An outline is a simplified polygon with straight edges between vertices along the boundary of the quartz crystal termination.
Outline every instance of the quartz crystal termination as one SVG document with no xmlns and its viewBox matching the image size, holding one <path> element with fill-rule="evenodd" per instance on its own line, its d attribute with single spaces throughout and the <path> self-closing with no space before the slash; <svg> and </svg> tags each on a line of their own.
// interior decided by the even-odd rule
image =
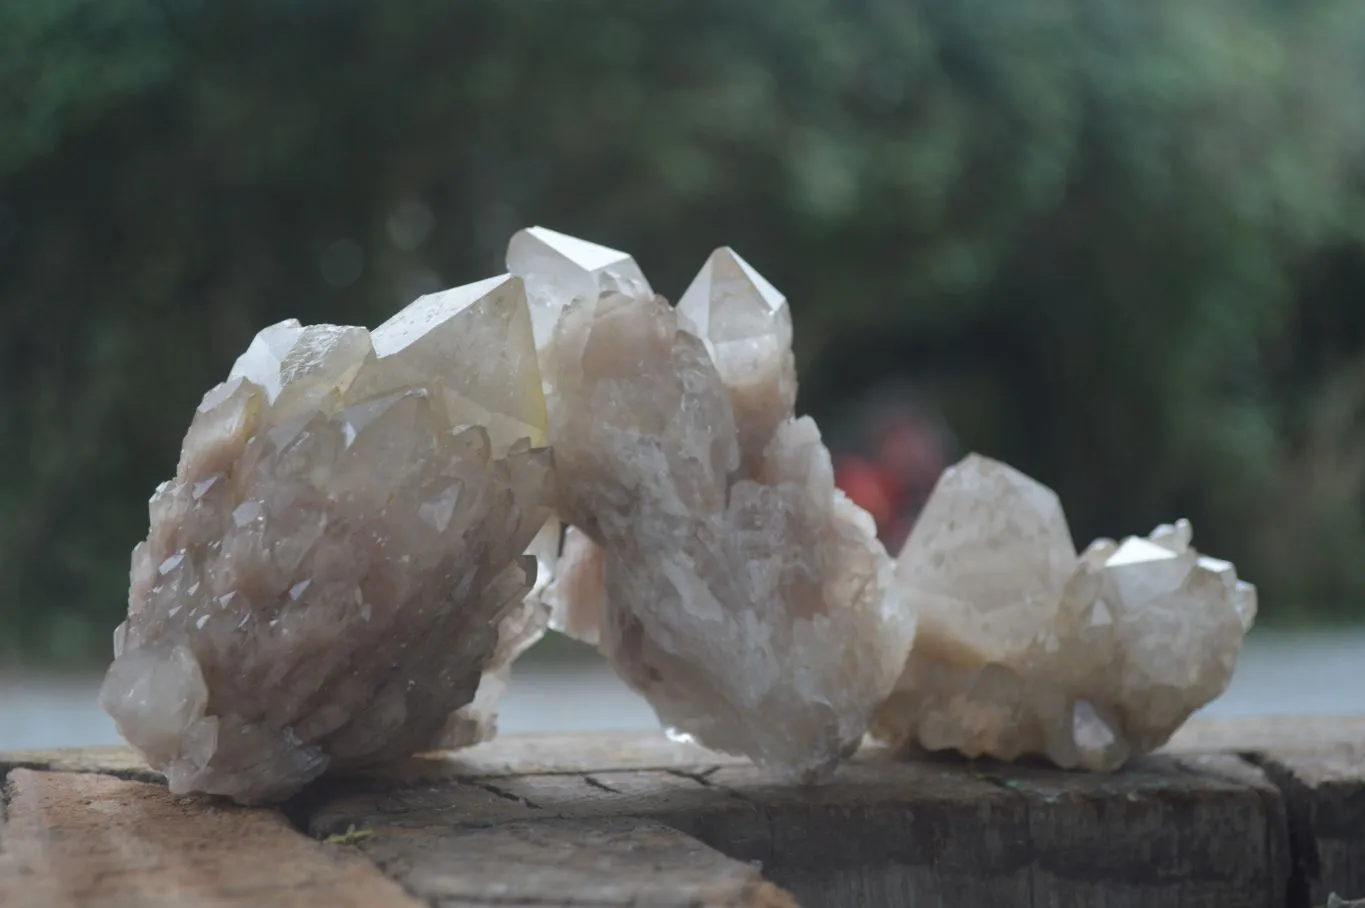
<svg viewBox="0 0 1365 908">
<path fill-rule="evenodd" d="M 554 330 L 565 307 L 571 303 L 594 304 L 603 293 L 614 292 L 647 299 L 654 295 L 647 279 L 631 255 L 535 225 L 517 232 L 509 241 L 506 258 L 508 272 L 523 278 L 532 320 L 534 341 L 547 400 L 553 400 L 557 392 L 553 382 L 558 346 L 552 343 Z M 565 584 L 559 584 L 558 592 L 547 587 L 556 574 L 561 544 L 571 553 L 586 544 L 585 555 L 591 559 L 601 555 L 591 551 L 592 544 L 584 539 L 572 540 L 572 528 L 565 529 L 557 517 L 552 517 L 530 548 L 539 566 L 538 580 L 530 598 L 543 610 L 551 613 L 551 626 L 563 632 L 567 628 L 557 625 L 554 616 L 562 613 L 552 605 L 557 596 L 562 601 Z M 593 597 L 581 600 L 579 610 L 589 606 Z M 580 568 L 576 576 L 585 577 Z"/>
<path fill-rule="evenodd" d="M 133 550 L 128 619 L 115 632 L 115 657 L 100 696 L 123 735 L 181 793 L 200 790 L 252 804 L 282 799 L 322 773 L 401 758 L 434 743 L 467 743 L 485 736 L 505 665 L 543 631 L 544 618 L 522 599 L 535 576 L 534 560 L 522 554 L 549 515 L 553 489 L 541 385 L 522 282 L 505 276 L 420 298 L 376 330 L 284 322 L 262 330 L 223 383 L 206 394 L 187 433 L 175 478 L 160 486 L 150 503 L 150 536 Z"/>
<path fill-rule="evenodd" d="M 1060 767 L 1108 771 L 1165 743 L 1192 712 L 1220 695 L 1229 683 L 1244 636 L 1256 617 L 1256 590 L 1227 562 L 1199 555 L 1192 547 L 1189 522 L 1159 526 L 1149 537 L 1094 541 L 1078 558 L 1059 500 L 1051 490 L 1002 463 L 973 454 L 944 473 L 898 558 L 897 578 L 919 615 L 919 630 L 896 691 L 878 711 L 872 733 L 891 742 L 1011 760 L 1026 755 L 1044 756 Z"/>
<path fill-rule="evenodd" d="M 856 747 L 900 672 L 915 627 L 893 583 L 893 570 L 869 516 L 835 489 L 829 453 L 811 419 L 794 419 L 795 376 L 790 353 L 791 323 L 784 298 L 730 249 L 717 249 L 676 310 L 654 294 L 629 256 L 581 243 L 565 255 L 562 241 L 530 254 L 545 233 L 534 227 L 512 239 L 508 264 L 559 316 L 543 344 L 552 438 L 559 477 L 559 513 L 570 526 L 549 595 L 553 626 L 599 646 L 620 676 L 647 699 L 666 726 L 716 750 L 740 753 L 795 778 L 815 778 Z"/>
<path fill-rule="evenodd" d="M 677 304 L 681 323 L 702 339 L 729 393 L 738 428 L 743 465 L 747 473 L 761 472 L 765 444 L 794 412 L 797 387 L 790 311 L 784 296 L 732 250 L 724 248 L 715 250 Z"/>
<path fill-rule="evenodd" d="M 629 254 L 537 226 L 520 230 L 510 239 L 506 256 L 508 271 L 524 280 L 533 324 L 535 345 L 543 360 L 554 355 L 556 348 L 551 342 L 554 330 L 565 307 L 571 303 L 594 304 L 602 294 L 612 292 L 643 299 L 652 298 L 653 292 L 644 274 Z M 542 362 L 542 378 L 549 383 L 555 370 L 553 364 Z"/>
</svg>

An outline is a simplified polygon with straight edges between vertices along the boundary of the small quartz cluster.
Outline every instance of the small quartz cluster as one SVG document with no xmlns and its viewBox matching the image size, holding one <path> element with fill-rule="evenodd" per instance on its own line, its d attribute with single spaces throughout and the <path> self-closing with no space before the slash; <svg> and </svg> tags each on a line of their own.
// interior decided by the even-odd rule
<svg viewBox="0 0 1365 908">
<path fill-rule="evenodd" d="M 1061 767 L 1108 771 L 1165 743 L 1192 712 L 1221 694 L 1229 683 L 1243 639 L 1256 615 L 1256 592 L 1227 562 L 1199 555 L 1192 547 L 1189 522 L 1160 526 L 1148 538 L 1097 539 L 1078 557 L 1058 497 L 1049 489 L 1004 464 L 974 454 L 945 472 L 897 560 L 897 579 L 919 616 L 919 632 L 895 692 L 878 710 L 873 733 L 886 741 L 1010 760 L 1028 755 L 1045 757 Z"/>
<path fill-rule="evenodd" d="M 550 434 L 560 479 L 559 514 L 570 526 L 550 591 L 554 626 L 599 646 L 623 679 L 648 700 L 666 726 L 715 749 L 739 753 L 794 777 L 817 777 L 860 743 L 876 705 L 891 691 L 913 637 L 914 620 L 893 583 L 892 567 L 869 516 L 835 489 L 830 455 L 813 421 L 792 415 L 796 389 L 789 310 L 783 296 L 729 248 L 715 251 L 675 308 L 655 294 L 630 256 L 534 227 L 512 239 L 508 269 L 522 277 L 544 328 L 537 332 L 549 401 Z"/>
<path fill-rule="evenodd" d="M 545 413 L 530 317 L 520 280 L 506 276 L 420 298 L 378 329 L 283 322 L 261 332 L 224 382 L 206 395 L 187 434 L 175 478 L 160 487 L 150 502 L 151 534 L 134 549 L 128 619 L 116 630 L 114 658 L 100 700 L 125 736 L 178 792 L 204 791 L 251 803 L 284 798 L 323 772 L 393 760 L 438 743 L 466 745 L 485 736 L 505 666 L 543 631 L 543 615 L 522 600 L 536 578 L 535 558 L 523 554 L 549 516 L 553 493 L 552 458 L 545 444 Z"/>
</svg>

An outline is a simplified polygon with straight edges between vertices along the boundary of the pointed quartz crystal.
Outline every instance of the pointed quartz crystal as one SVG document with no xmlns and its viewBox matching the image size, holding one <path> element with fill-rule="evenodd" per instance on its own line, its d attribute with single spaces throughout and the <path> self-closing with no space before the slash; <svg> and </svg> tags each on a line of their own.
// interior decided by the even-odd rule
<svg viewBox="0 0 1365 908">
<path fill-rule="evenodd" d="M 515 234 L 509 242 L 506 259 L 509 273 L 520 276 L 525 283 L 538 349 L 544 348 L 564 306 L 575 300 L 595 302 L 602 293 L 612 291 L 635 297 L 652 297 L 652 291 L 643 273 L 632 257 L 625 253 L 538 226 L 524 229 Z"/>
<path fill-rule="evenodd" d="M 552 400 L 558 393 L 551 380 L 556 371 L 554 358 L 561 349 L 571 354 L 566 345 L 553 344 L 553 334 L 565 307 L 576 301 L 580 307 L 593 308 L 604 293 L 616 293 L 639 299 L 652 299 L 653 291 L 635 260 L 626 253 L 535 225 L 517 232 L 509 241 L 506 257 L 508 272 L 520 278 L 526 289 L 535 345 L 540 361 L 545 395 Z M 560 583 L 557 593 L 547 587 L 555 573 L 564 526 L 554 517 L 534 543 L 530 552 L 537 559 L 539 579 L 529 598 L 550 615 L 551 624 L 559 629 L 556 616 L 566 607 L 564 595 L 569 588 Z M 574 545 L 591 547 L 596 544 L 580 538 Z"/>
<path fill-rule="evenodd" d="M 1226 562 L 1200 556 L 1190 547 L 1192 533 L 1187 521 L 1159 527 L 1147 539 L 1097 540 L 1077 557 L 1059 500 L 1050 489 L 999 462 L 973 454 L 944 473 L 898 558 L 896 579 L 920 616 L 919 631 L 895 692 L 878 711 L 873 734 L 892 742 L 1006 759 L 1041 754 L 1060 766 L 1107 770 L 1163 744 L 1194 710 L 1218 696 L 1229 683 L 1243 637 L 1255 618 L 1255 590 Z"/>
<path fill-rule="evenodd" d="M 740 433 L 741 456 L 751 470 L 756 469 L 766 443 L 781 422 L 793 413 L 797 388 L 790 312 L 785 297 L 733 250 L 725 247 L 715 250 L 677 304 L 680 321 L 706 342 L 708 351 L 730 395 Z"/>
<path fill-rule="evenodd" d="M 252 804 L 286 797 L 320 774 L 400 758 L 440 740 L 464 744 L 486 736 L 505 665 L 543 631 L 544 617 L 522 600 L 536 573 L 524 553 L 549 514 L 552 483 L 540 381 L 521 281 L 506 276 L 421 298 L 377 330 L 286 322 L 264 329 L 232 369 L 230 380 L 205 395 L 186 436 L 177 473 L 150 500 L 150 535 L 134 549 L 128 618 L 116 634 L 116 654 L 100 698 L 124 735 L 179 793 L 203 790 Z"/>
<path fill-rule="evenodd" d="M 532 287 L 551 288 L 547 306 L 561 314 L 541 345 L 558 473 L 560 516 L 570 523 L 555 578 L 547 593 L 553 626 L 598 645 L 625 681 L 645 696 L 672 734 L 754 759 L 796 777 L 818 776 L 858 745 L 875 707 L 892 689 L 915 627 L 892 586 L 892 563 L 879 543 L 870 518 L 835 489 L 829 455 L 812 420 L 792 417 L 795 378 L 790 368 L 790 323 L 783 298 L 731 251 L 720 249 L 689 291 L 690 317 L 649 292 L 643 280 L 598 282 L 596 296 L 583 276 L 593 262 L 580 255 L 576 281 L 535 273 L 530 259 L 515 252 L 526 234 L 514 238 L 508 266 Z M 569 272 L 562 259 L 542 266 Z"/>
</svg>

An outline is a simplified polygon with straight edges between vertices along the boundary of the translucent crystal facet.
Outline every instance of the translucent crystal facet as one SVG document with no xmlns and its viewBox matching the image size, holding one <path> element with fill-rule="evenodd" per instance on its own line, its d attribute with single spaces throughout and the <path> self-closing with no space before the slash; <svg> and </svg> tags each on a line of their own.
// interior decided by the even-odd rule
<svg viewBox="0 0 1365 908">
<path fill-rule="evenodd" d="M 767 440 L 771 438 L 778 425 L 793 414 L 797 387 L 794 358 L 791 351 L 792 323 L 785 297 L 729 247 L 716 249 L 676 305 L 681 322 L 706 341 L 707 349 L 729 393 L 739 431 L 743 459 L 750 470 L 757 469 Z"/>
<path fill-rule="evenodd" d="M 602 292 L 613 291 L 633 296 L 652 296 L 652 291 L 641 269 L 628 254 L 541 227 L 530 227 L 520 231 L 511 238 L 507 252 L 508 271 L 524 279 L 535 330 L 536 347 L 544 349 L 564 306 L 574 300 L 594 302 Z"/>
<path fill-rule="evenodd" d="M 543 443 L 546 417 L 522 282 L 506 276 L 419 299 L 377 330 L 285 322 L 262 331 L 233 368 L 230 380 L 207 393 L 186 435 L 177 474 L 151 498 L 149 537 L 134 549 L 128 618 L 116 634 L 116 655 L 100 697 L 124 736 L 167 776 L 174 792 L 206 791 L 253 803 L 285 797 L 321 773 L 403 757 L 440 739 L 461 744 L 486 736 L 504 665 L 543 631 L 543 616 L 522 601 L 537 572 L 525 551 L 551 511 L 552 460 Z"/>
<path fill-rule="evenodd" d="M 552 288 L 549 306 L 561 313 L 541 347 L 560 484 L 559 513 L 571 525 L 549 593 L 553 625 L 599 645 L 621 676 L 648 699 L 667 728 L 711 747 L 742 754 L 795 775 L 816 775 L 858 745 L 875 705 L 892 689 L 915 625 L 894 591 L 891 565 L 869 517 L 835 490 L 829 453 L 812 421 L 792 417 L 795 381 L 790 361 L 790 319 L 781 295 L 729 250 L 718 250 L 687 294 L 686 311 L 673 309 L 640 279 L 590 286 L 536 274 L 514 240 L 508 264 L 533 287 Z"/>
<path fill-rule="evenodd" d="M 920 616 L 919 631 L 896 690 L 878 712 L 873 733 L 891 741 L 1009 759 L 1029 754 L 1045 756 L 1062 766 L 1107 770 L 1163 744 L 1190 714 L 1225 690 L 1256 609 L 1254 587 L 1238 578 L 1231 564 L 1196 554 L 1188 521 L 1158 527 L 1147 539 L 1097 540 L 1077 556 L 1058 497 L 1046 487 L 1001 463 L 974 454 L 944 473 L 897 561 L 897 580 Z"/>
</svg>

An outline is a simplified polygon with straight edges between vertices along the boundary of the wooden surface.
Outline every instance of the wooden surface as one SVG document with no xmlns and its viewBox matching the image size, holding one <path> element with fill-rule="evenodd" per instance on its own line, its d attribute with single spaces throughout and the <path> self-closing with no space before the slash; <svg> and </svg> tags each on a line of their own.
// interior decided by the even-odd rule
<svg viewBox="0 0 1365 908">
<path fill-rule="evenodd" d="M 746 762 L 646 734 L 509 737 L 463 753 L 425 755 L 362 777 L 325 781 L 278 810 L 237 808 L 208 798 L 173 798 L 136 756 L 118 748 L 0 755 L 5 790 L 0 821 L 0 906 L 283 905 L 388 906 L 678 906 L 1049 906 L 1284 906 L 1308 908 L 1365 895 L 1365 717 L 1191 722 L 1165 750 L 1112 775 L 1071 774 L 1045 768 L 938 759 L 909 762 L 867 747 L 824 786 L 782 785 Z"/>
</svg>

